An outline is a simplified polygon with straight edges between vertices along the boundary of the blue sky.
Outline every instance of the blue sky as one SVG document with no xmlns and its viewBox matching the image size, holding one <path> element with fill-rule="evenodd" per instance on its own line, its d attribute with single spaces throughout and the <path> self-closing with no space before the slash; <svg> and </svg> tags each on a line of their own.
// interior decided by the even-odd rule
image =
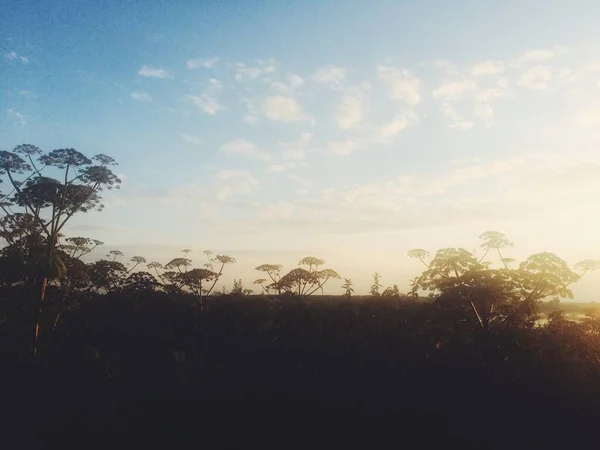
<svg viewBox="0 0 600 450">
<path fill-rule="evenodd" d="M 403 287 L 420 269 L 404 255 L 409 248 L 478 247 L 477 236 L 490 228 L 505 232 L 515 241 L 514 257 L 521 258 L 538 251 L 554 251 L 571 263 L 600 255 L 598 200 L 600 196 L 600 36 L 600 4 L 588 1 L 246 1 L 135 1 L 100 4 L 77 1 L 19 1 L 0 8 L 0 147 L 6 150 L 26 141 L 47 150 L 70 146 L 90 155 L 102 152 L 117 158 L 124 181 L 121 191 L 106 194 L 106 210 L 75 218 L 69 232 L 104 240 L 106 247 L 165 261 L 187 246 L 197 255 L 206 247 L 238 258 L 229 276 L 242 276 L 247 284 L 256 277 L 252 267 L 265 262 L 281 262 L 291 269 L 301 257 L 314 253 L 366 291 L 373 270 L 383 273 L 385 282 Z M 575 289 L 580 299 L 593 299 L 600 288 L 600 276 L 591 276 Z"/>
</svg>

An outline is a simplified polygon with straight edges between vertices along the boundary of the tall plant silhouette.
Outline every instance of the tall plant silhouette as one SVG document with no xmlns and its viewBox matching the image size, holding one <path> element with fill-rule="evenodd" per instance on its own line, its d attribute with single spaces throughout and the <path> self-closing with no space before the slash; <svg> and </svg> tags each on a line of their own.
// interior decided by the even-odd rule
<svg viewBox="0 0 600 450">
<path fill-rule="evenodd" d="M 408 252 L 409 256 L 420 260 L 425 266 L 426 270 L 412 282 L 413 295 L 420 289 L 436 293 L 440 299 L 468 304 L 481 327 L 488 330 L 496 307 L 504 302 L 519 305 L 508 317 L 512 317 L 516 313 L 523 312 L 529 315 L 534 314 L 540 301 L 549 297 L 573 297 L 569 286 L 580 279 L 586 272 L 600 268 L 600 262 L 593 260 L 582 261 L 574 266 L 580 273 L 570 269 L 565 261 L 554 254 L 546 252 L 531 255 L 516 268 L 509 268 L 510 260 L 502 255 L 501 249 L 512 246 L 511 242 L 500 232 L 485 232 L 479 238 L 483 240 L 484 256 L 478 259 L 473 254 L 462 248 L 449 248 L 438 250 L 431 262 L 425 262 L 430 253 L 422 249 L 415 249 Z M 488 264 L 481 261 L 493 248 L 497 251 L 503 266 L 499 269 L 491 269 Z"/>
<path fill-rule="evenodd" d="M 14 148 L 12 152 L 0 150 L 0 174 L 7 177 L 12 188 L 9 193 L 0 198 L 1 206 L 5 213 L 10 213 L 14 207 L 19 207 L 32 216 L 42 231 L 45 241 L 45 256 L 39 282 L 39 293 L 33 343 L 33 355 L 37 353 L 40 330 L 39 320 L 46 296 L 46 289 L 49 279 L 61 275 L 63 266 L 56 252 L 60 232 L 71 218 L 77 213 L 103 209 L 100 193 L 105 189 L 119 188 L 121 180 L 109 169 L 117 163 L 113 158 L 102 154 L 89 158 L 73 148 L 63 148 L 43 153 L 38 147 L 28 144 L 23 144 Z M 49 172 L 57 174 L 58 178 L 44 175 Z"/>
<path fill-rule="evenodd" d="M 306 266 L 306 268 L 300 267 L 292 270 L 283 276 L 271 286 L 280 292 L 296 296 L 301 299 L 308 297 L 318 290 L 323 291 L 324 285 L 331 279 L 341 279 L 341 276 L 335 271 L 331 269 L 318 269 L 324 264 L 324 260 L 310 256 L 302 259 L 299 263 L 300 266 Z"/>
</svg>

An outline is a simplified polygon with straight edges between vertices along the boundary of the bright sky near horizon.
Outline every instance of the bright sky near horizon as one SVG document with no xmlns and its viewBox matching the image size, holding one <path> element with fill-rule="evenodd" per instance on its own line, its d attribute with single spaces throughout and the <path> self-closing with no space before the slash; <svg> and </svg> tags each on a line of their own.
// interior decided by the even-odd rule
<svg viewBox="0 0 600 450">
<path fill-rule="evenodd" d="M 229 268 L 225 281 L 241 276 L 248 287 L 260 274 L 252 269 L 261 263 L 281 263 L 291 270 L 303 256 L 324 257 L 327 266 L 354 280 L 358 293 L 366 293 L 374 270 L 383 274 L 383 283 L 408 291 L 408 282 L 421 268 L 405 255 L 410 248 L 479 247 L 478 235 L 487 230 L 503 231 L 516 244 L 508 255 L 520 259 L 539 251 L 553 251 L 571 264 L 600 254 L 600 3 L 586 0 L 425 1 L 359 0 L 217 1 L 138 1 L 108 2 L 20 0 L 0 6 L 0 149 L 9 150 L 21 143 L 33 143 L 45 151 L 72 146 L 89 156 L 101 152 L 117 158 L 123 182 L 121 190 L 105 194 L 105 211 L 76 217 L 67 232 L 102 240 L 107 244 L 97 257 L 112 249 L 165 262 L 190 247 L 194 263 L 200 265 L 203 248 L 235 257 L 238 262 Z M 585 278 L 574 289 L 578 301 L 599 300 L 600 273 Z M 328 292 L 343 292 L 335 281 Z"/>
</svg>

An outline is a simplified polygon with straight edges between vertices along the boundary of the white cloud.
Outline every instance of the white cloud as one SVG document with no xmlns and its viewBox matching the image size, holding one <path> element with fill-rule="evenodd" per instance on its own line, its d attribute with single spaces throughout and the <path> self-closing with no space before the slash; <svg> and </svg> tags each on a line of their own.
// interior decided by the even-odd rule
<svg viewBox="0 0 600 450">
<path fill-rule="evenodd" d="M 222 170 L 217 173 L 216 177 L 218 181 L 217 195 L 217 199 L 223 201 L 233 196 L 249 194 L 255 191 L 259 184 L 259 183 L 247 170 Z"/>
<path fill-rule="evenodd" d="M 495 80 L 494 86 L 489 84 L 489 79 L 479 79 L 479 83 L 484 84 L 484 88 L 480 87 L 477 81 L 472 78 L 463 78 L 445 82 L 437 86 L 432 92 L 432 97 L 440 101 L 441 105 L 440 111 L 451 120 L 450 128 L 464 131 L 475 127 L 477 122 L 483 122 L 487 128 L 492 126 L 493 109 L 489 103 L 494 100 L 506 97 L 510 94 L 507 89 L 508 83 L 505 78 Z M 494 61 L 485 62 L 471 70 L 471 74 L 490 74 L 496 70 Z M 476 120 L 469 119 L 458 113 L 454 108 L 457 104 L 463 107 L 468 103 L 472 103 L 471 110 Z"/>
<path fill-rule="evenodd" d="M 203 142 L 204 141 L 195 136 L 187 134 L 181 134 L 180 137 L 185 141 L 191 144 L 196 145 L 201 145 Z"/>
<path fill-rule="evenodd" d="M 536 49 L 527 52 L 520 57 L 519 61 L 524 63 L 529 62 L 541 62 L 546 61 L 552 59 L 556 56 L 552 50 L 546 49 Z"/>
<path fill-rule="evenodd" d="M 243 139 L 237 139 L 225 143 L 220 147 L 220 151 L 230 157 L 235 156 L 241 156 L 249 158 L 258 159 L 266 161 L 270 161 L 270 156 L 264 152 L 259 149 L 256 145 Z"/>
<path fill-rule="evenodd" d="M 349 129 L 354 127 L 362 121 L 364 116 L 363 109 L 363 103 L 359 97 L 350 95 L 342 96 L 341 102 L 336 111 L 334 117 L 338 125 L 342 129 Z"/>
<path fill-rule="evenodd" d="M 304 79 L 297 75 L 293 74 L 288 76 L 287 83 L 281 82 L 272 82 L 271 87 L 280 93 L 284 95 L 293 95 L 296 90 L 304 84 Z"/>
<path fill-rule="evenodd" d="M 284 172 L 299 167 L 307 167 L 307 164 L 305 160 L 309 152 L 314 150 L 308 147 L 312 139 L 312 133 L 304 132 L 295 140 L 287 142 L 279 142 L 278 145 L 281 150 L 278 159 L 279 161 L 272 163 L 267 170 L 269 172 Z"/>
<path fill-rule="evenodd" d="M 295 99 L 279 95 L 266 98 L 263 103 L 263 112 L 266 117 L 273 121 L 286 122 L 294 122 L 307 120 L 307 116 L 303 112 L 301 107 Z"/>
<path fill-rule="evenodd" d="M 345 156 L 350 154 L 361 147 L 356 141 L 350 140 L 343 141 L 332 141 L 328 143 L 327 148 L 328 152 L 333 155 L 338 156 Z"/>
<path fill-rule="evenodd" d="M 421 99 L 420 91 L 421 87 L 421 80 L 404 69 L 400 69 L 383 65 L 377 65 L 378 78 L 387 84 L 389 94 L 392 99 L 403 101 L 409 106 L 413 107 L 419 104 Z"/>
<path fill-rule="evenodd" d="M 471 75 L 476 76 L 480 76 L 497 75 L 504 72 L 506 69 L 506 64 L 502 61 L 489 60 L 476 63 L 471 67 Z"/>
<path fill-rule="evenodd" d="M 241 81 L 245 79 L 256 79 L 262 75 L 266 75 L 272 73 L 276 70 L 275 63 L 274 59 L 269 59 L 265 60 L 257 60 L 255 66 L 249 66 L 244 63 L 238 62 L 235 63 L 235 81 Z"/>
<path fill-rule="evenodd" d="M 247 67 L 244 63 L 240 63 L 237 65 L 235 79 L 239 81 L 246 78 L 254 79 L 262 74 L 262 70 L 258 68 Z"/>
<path fill-rule="evenodd" d="M 22 126 L 26 125 L 28 121 L 28 116 L 22 113 L 11 108 L 10 107 L 7 111 L 11 116 L 18 120 L 19 124 Z"/>
<path fill-rule="evenodd" d="M 498 83 L 497 86 L 485 89 L 478 89 L 474 94 L 474 101 L 481 102 L 485 103 L 505 97 L 509 95 L 509 93 L 504 83 Z"/>
<path fill-rule="evenodd" d="M 454 121 L 458 121 L 462 120 L 462 117 L 449 103 L 445 102 L 441 105 L 440 111 L 447 117 Z"/>
<path fill-rule="evenodd" d="M 218 57 L 213 57 L 209 58 L 203 58 L 191 59 L 187 61 L 187 69 L 196 69 L 201 67 L 211 69 L 215 67 L 218 60 Z"/>
<path fill-rule="evenodd" d="M 341 86 L 346 77 L 347 71 L 345 68 L 328 65 L 329 66 L 322 67 L 316 70 L 310 78 L 315 81 L 319 83 L 326 84 L 332 87 L 337 87 Z"/>
<path fill-rule="evenodd" d="M 214 94 L 222 91 L 223 90 L 223 86 L 222 82 L 217 79 L 213 78 L 210 78 L 208 87 L 205 88 L 205 92 L 213 93 Z"/>
<path fill-rule="evenodd" d="M 206 94 L 202 94 L 199 96 L 191 96 L 193 103 L 199 108 L 205 112 L 210 115 L 215 115 L 219 111 L 225 108 L 219 103 L 217 99 L 210 95 Z"/>
<path fill-rule="evenodd" d="M 215 115 L 218 111 L 226 109 L 223 105 L 218 102 L 217 96 L 223 89 L 222 83 L 218 80 L 214 78 L 210 78 L 208 84 L 203 90 L 201 94 L 197 96 L 189 96 L 195 105 L 209 115 Z"/>
<path fill-rule="evenodd" d="M 130 95 L 131 98 L 138 101 L 152 101 L 152 96 L 148 92 L 138 91 L 133 91 Z"/>
<path fill-rule="evenodd" d="M 18 61 L 24 64 L 28 64 L 29 62 L 28 58 L 21 55 L 18 55 L 16 52 L 12 51 L 8 53 L 3 54 L 5 55 L 4 56 L 7 60 L 12 61 Z"/>
<path fill-rule="evenodd" d="M 288 82 L 291 88 L 294 89 L 299 87 L 303 85 L 304 83 L 304 79 L 297 75 L 293 74 L 288 76 Z"/>
<path fill-rule="evenodd" d="M 469 120 L 465 120 L 463 116 L 456 111 L 449 103 L 445 102 L 441 105 L 440 112 L 451 120 L 450 128 L 465 131 L 474 127 L 475 123 Z"/>
<path fill-rule="evenodd" d="M 380 127 L 380 135 L 382 139 L 387 140 L 392 138 L 396 136 L 409 127 L 418 123 L 417 115 L 411 112 L 406 113 L 396 117 L 390 122 Z"/>
<path fill-rule="evenodd" d="M 283 160 L 296 162 L 304 160 L 309 150 L 307 147 L 312 139 L 312 133 L 305 132 L 300 134 L 299 138 L 297 140 L 289 142 L 279 142 L 282 152 L 281 156 Z"/>
<path fill-rule="evenodd" d="M 464 79 L 462 80 L 452 81 L 444 83 L 436 87 L 432 92 L 432 98 L 444 100 L 455 100 L 459 99 L 465 95 L 477 91 L 477 85 L 472 79 Z"/>
<path fill-rule="evenodd" d="M 173 77 L 170 72 L 162 68 L 155 68 L 145 65 L 144 65 L 139 69 L 138 74 L 145 77 L 164 79 L 172 79 Z"/>
<path fill-rule="evenodd" d="M 552 75 L 550 69 L 547 67 L 539 65 L 529 68 L 529 70 L 522 74 L 519 80 L 519 85 L 525 88 L 533 90 L 543 90 L 548 88 Z"/>
</svg>

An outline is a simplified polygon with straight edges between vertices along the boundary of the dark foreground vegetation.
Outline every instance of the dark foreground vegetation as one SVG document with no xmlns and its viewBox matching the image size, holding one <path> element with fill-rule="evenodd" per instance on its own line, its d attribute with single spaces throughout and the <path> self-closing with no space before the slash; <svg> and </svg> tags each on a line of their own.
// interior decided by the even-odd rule
<svg viewBox="0 0 600 450">
<path fill-rule="evenodd" d="M 104 154 L 90 159 L 70 148 L 44 153 L 32 145 L 21 145 L 12 152 L 0 151 L 0 173 L 9 188 L 0 198 L 0 372 L 2 391 L 2 438 L 7 448 L 382 448 L 565 448 L 585 443 L 595 449 L 600 403 L 600 318 L 594 308 L 583 310 L 584 319 L 570 321 L 561 309 L 560 298 L 573 298 L 569 286 L 600 266 L 597 260 L 584 260 L 571 268 L 553 253 L 537 253 L 518 264 L 503 254 L 513 245 L 501 232 L 482 233 L 482 257 L 459 247 L 438 250 L 432 258 L 424 248 L 408 252 L 424 264 L 423 272 L 411 281 L 409 294 L 402 294 L 396 284 L 385 288 L 375 272 L 369 295 L 355 296 L 352 279 L 343 278 L 316 257 L 306 257 L 284 275 L 280 264 L 263 264 L 255 268 L 263 277 L 255 281 L 256 296 L 237 279 L 231 289 L 216 289 L 224 271 L 236 259 L 206 251 L 202 267 L 193 267 L 189 252 L 164 264 L 136 256 L 122 264 L 123 253 L 111 249 L 105 257 L 86 263 L 82 258 L 104 244 L 88 237 L 64 237 L 65 224 L 77 213 L 102 208 L 100 191 L 118 186 L 120 181 L 109 169 L 116 162 Z M 335 283 L 343 296 L 321 295 Z M 485 259 L 492 256 L 499 260 L 497 269 Z M 549 320 L 540 323 L 540 312 Z"/>
<path fill-rule="evenodd" d="M 534 328 L 532 319 L 517 320 L 486 333 L 461 309 L 436 302 L 418 303 L 409 297 L 394 301 L 382 297 L 357 300 L 328 297 L 301 302 L 259 297 L 226 296 L 212 299 L 202 319 L 193 317 L 197 307 L 192 296 L 155 292 L 132 295 L 112 294 L 94 297 L 59 322 L 45 351 L 35 360 L 19 359 L 14 342 L 3 327 L 2 343 L 3 409 L 11 412 L 3 424 L 18 438 L 19 448 L 27 448 L 34 439 L 50 448 L 96 448 L 158 445 L 170 447 L 244 448 L 253 445 L 272 448 L 383 446 L 407 445 L 411 448 L 435 448 L 448 445 L 457 448 L 555 448 L 594 438 L 600 403 L 600 320 L 591 317 L 576 324 L 555 313 L 547 325 Z"/>
</svg>

